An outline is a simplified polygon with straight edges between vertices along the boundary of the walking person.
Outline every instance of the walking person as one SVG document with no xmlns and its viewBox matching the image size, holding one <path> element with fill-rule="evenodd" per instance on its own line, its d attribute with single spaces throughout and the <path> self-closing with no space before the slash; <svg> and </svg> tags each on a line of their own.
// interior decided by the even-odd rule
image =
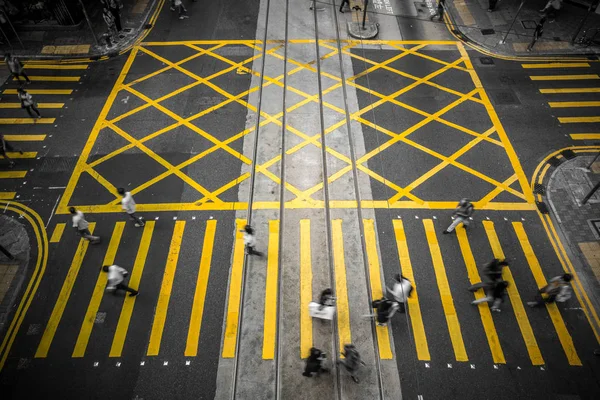
<svg viewBox="0 0 600 400">
<path fill-rule="evenodd" d="M 406 307 L 405 303 L 410 296 L 412 292 L 412 285 L 410 281 L 406 278 L 400 274 L 396 274 L 394 278 L 394 283 L 392 288 L 387 287 L 388 294 L 392 296 L 398 304 L 399 308 L 398 307 L 399 312 L 403 313 L 406 311 Z"/>
<path fill-rule="evenodd" d="M 549 0 L 543 9 L 539 10 L 539 12 L 550 18 L 550 22 L 554 22 L 555 18 L 556 18 L 557 14 L 562 7 L 562 1 L 560 0 Z"/>
<path fill-rule="evenodd" d="M 430 18 L 430 19 L 432 22 L 434 18 L 437 17 L 437 20 L 440 21 L 443 19 L 444 15 L 445 4 L 445 0 L 439 0 L 438 2 L 436 14 L 432 15 Z"/>
<path fill-rule="evenodd" d="M 310 348 L 310 354 L 306 361 L 305 369 L 302 375 L 308 377 L 312 377 L 314 373 L 318 377 L 320 373 L 325 372 L 323 373 L 329 372 L 328 369 L 324 368 L 322 364 L 326 359 L 326 354 L 320 350 L 314 347 Z"/>
<path fill-rule="evenodd" d="M 120 32 L 122 29 L 120 14 L 120 8 L 118 2 L 115 0 L 103 0 L 103 2 L 108 8 L 113 17 L 115 25 L 117 32 Z"/>
<path fill-rule="evenodd" d="M 344 13 L 343 9 L 345 4 L 349 7 L 347 8 L 350 9 L 350 5 L 349 0 L 342 0 L 342 2 L 340 6 L 339 11 L 340 13 Z M 313 3 L 314 5 L 314 2 Z M 311 8 L 312 10 L 312 7 Z"/>
<path fill-rule="evenodd" d="M 531 43 L 527 46 L 527 51 L 530 53 L 538 39 L 542 36 L 543 32 L 543 28 L 547 19 L 546 15 L 540 19 L 540 20 L 536 26 L 535 31 L 534 29 L 533 37 Z"/>
<path fill-rule="evenodd" d="M 383 298 L 379 300 L 373 301 L 372 305 L 376 310 L 376 321 L 379 326 L 385 326 L 397 311 L 400 307 L 398 302 L 383 297 Z"/>
<path fill-rule="evenodd" d="M 117 190 L 119 194 L 123 197 L 121 201 L 122 205 L 122 209 L 127 213 L 132 221 L 134 221 L 136 227 L 144 227 L 145 223 L 142 217 L 135 216 L 136 208 L 136 204 L 130 192 L 127 191 L 123 188 L 118 188 Z"/>
<path fill-rule="evenodd" d="M 24 71 L 24 67 L 20 61 L 10 53 L 6 53 L 4 58 L 9 70 L 14 78 L 20 83 L 21 83 L 20 77 L 22 76 L 28 84 L 31 82 L 27 75 Z"/>
<path fill-rule="evenodd" d="M 469 287 L 468 291 L 475 292 L 481 288 L 485 289 L 502 280 L 502 271 L 503 267 L 508 266 L 508 262 L 494 258 L 494 259 L 484 266 L 483 271 L 482 271 L 485 278 L 484 282 L 477 283 Z"/>
<path fill-rule="evenodd" d="M 81 211 L 76 210 L 75 207 L 70 207 L 69 211 L 72 215 L 72 219 L 73 227 L 76 228 L 80 235 L 87 240 L 92 244 L 100 243 L 101 239 L 99 236 L 93 236 L 89 230 L 89 224 L 84 215 Z"/>
<path fill-rule="evenodd" d="M 188 18 L 190 17 L 187 14 L 187 10 L 184 5 L 182 1 L 183 0 L 174 0 L 174 5 L 178 10 L 179 15 L 179 19 L 182 20 Z"/>
<path fill-rule="evenodd" d="M 549 283 L 538 291 L 535 300 L 527 303 L 531 307 L 538 307 L 544 305 L 545 303 L 564 302 L 571 298 L 571 289 L 570 282 L 572 279 L 572 275 L 568 273 L 552 278 Z"/>
<path fill-rule="evenodd" d="M 447 229 L 442 232 L 444 234 L 449 234 L 462 222 L 465 227 L 470 223 L 469 218 L 473 215 L 474 207 L 470 200 L 466 198 L 462 198 L 452 215 L 454 217 L 454 221 L 452 223 Z"/>
<path fill-rule="evenodd" d="M 108 33 L 114 38 L 116 35 L 116 28 L 114 15 L 107 9 L 109 8 L 104 7 L 103 10 L 103 18 L 108 28 Z"/>
<path fill-rule="evenodd" d="M 124 279 L 129 275 L 128 271 L 123 268 L 116 265 L 105 265 L 101 268 L 104 272 L 108 273 L 107 281 L 107 285 L 106 289 L 112 291 L 116 295 L 117 290 L 123 290 L 129 292 L 129 296 L 132 297 L 136 296 L 140 293 L 136 290 L 131 288 L 124 283 Z"/>
<path fill-rule="evenodd" d="M 30 117 L 40 119 L 42 118 L 40 113 L 35 102 L 30 94 L 26 90 L 22 88 L 17 88 L 17 94 L 21 104 L 21 107 L 25 109 Z M 34 111 L 36 115 L 34 115 Z"/>
<path fill-rule="evenodd" d="M 484 302 L 493 303 L 491 309 L 493 311 L 500 312 L 500 305 L 504 300 L 505 291 L 508 286 L 508 282 L 504 281 L 495 282 L 490 288 L 489 292 L 486 297 L 485 297 L 472 301 L 471 304 L 476 305 Z"/>
<path fill-rule="evenodd" d="M 367 365 L 361 360 L 360 355 L 353 344 L 344 344 L 344 351 L 341 353 L 344 357 L 344 359 L 338 360 L 338 364 L 342 364 L 345 368 L 350 374 L 354 382 L 359 383 L 359 379 L 356 375 L 361 365 Z"/>
<path fill-rule="evenodd" d="M 254 229 L 250 225 L 246 225 L 242 232 L 244 233 L 243 237 L 247 255 L 256 255 L 260 257 L 264 255 L 263 253 L 255 250 L 256 242 Z"/>
<path fill-rule="evenodd" d="M 0 133 L 0 155 L 4 157 L 5 159 L 9 161 L 9 168 L 13 168 L 15 166 L 15 162 L 9 157 L 7 153 L 10 151 L 10 152 L 14 152 L 15 150 L 10 143 L 6 141 L 4 135 Z M 23 153 L 20 149 L 19 152 L 20 154 L 24 154 Z"/>
</svg>

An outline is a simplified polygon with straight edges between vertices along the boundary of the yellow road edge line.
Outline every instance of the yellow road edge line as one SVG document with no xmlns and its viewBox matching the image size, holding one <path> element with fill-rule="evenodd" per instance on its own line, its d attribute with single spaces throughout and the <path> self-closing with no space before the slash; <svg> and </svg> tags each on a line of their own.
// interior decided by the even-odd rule
<svg viewBox="0 0 600 400">
<path fill-rule="evenodd" d="M 600 107 L 600 101 L 562 101 L 558 102 L 550 102 L 548 103 L 551 108 L 559 108 L 582 107 Z"/>
<path fill-rule="evenodd" d="M 516 318 L 528 352 L 533 365 L 543 365 L 544 361 L 539 348 L 521 298 L 509 267 L 503 267 L 502 275 L 504 280 L 509 283 L 507 290 L 513 309 Z M 501 246 L 492 221 L 483 221 L 484 228 L 495 258 L 502 259 L 506 259 Z"/>
<path fill-rule="evenodd" d="M 600 122 L 600 116 L 589 116 L 587 117 L 558 117 L 559 122 L 562 123 L 596 123 Z"/>
<path fill-rule="evenodd" d="M 582 362 L 578 356 L 571 336 L 568 331 L 564 321 L 556 304 L 557 303 L 546 303 L 546 307 L 550 316 L 570 366 L 582 366 Z M 522 222 L 512 222 L 512 224 L 530 269 L 538 286 L 538 290 L 547 285 L 547 283 L 538 260 L 533 250 L 523 226 Z"/>
<path fill-rule="evenodd" d="M 162 337 L 167 316 L 168 307 L 179 256 L 186 221 L 176 221 L 170 246 L 167 260 L 155 311 L 147 353 L 148 356 L 158 356 Z"/>
<path fill-rule="evenodd" d="M 382 286 L 381 269 L 377 247 L 377 242 L 375 228 L 375 223 L 373 219 L 363 219 L 365 240 L 369 266 L 369 274 L 371 286 L 371 290 L 372 298 L 377 300 L 382 298 L 384 294 Z M 393 359 L 393 353 L 391 347 L 389 330 L 387 326 L 377 326 L 376 330 L 379 350 L 379 357 L 382 359 Z"/>
<path fill-rule="evenodd" d="M 596 74 L 584 74 L 580 75 L 546 75 L 530 76 L 531 81 L 549 81 L 570 80 L 585 80 L 600 79 L 600 76 Z"/>
<path fill-rule="evenodd" d="M 11 171 L 0 171 L 0 179 L 6 179 L 23 178 L 25 177 L 28 171 L 27 170 L 21 171 L 13 170 Z"/>
<path fill-rule="evenodd" d="M 546 88 L 544 89 L 539 89 L 540 93 L 547 94 L 559 94 L 580 93 L 600 93 L 600 88 L 556 88 L 558 89 L 550 88 Z"/>
<path fill-rule="evenodd" d="M 277 307 L 278 277 L 279 231 L 279 220 L 269 220 L 269 227 L 268 255 L 267 266 L 267 271 L 265 293 L 264 326 L 263 329 L 263 341 L 262 358 L 270 360 L 274 359 L 276 337 Z"/>
<path fill-rule="evenodd" d="M 582 133 L 578 134 L 570 134 L 571 139 L 576 140 L 600 140 L 600 133 Z"/>
<path fill-rule="evenodd" d="M 246 219 L 236 219 L 236 226 L 234 251 L 229 284 L 229 290 L 227 312 L 225 333 L 223 343 L 222 354 L 222 358 L 231 358 L 235 357 L 236 347 L 239 315 L 242 279 L 244 264 L 244 253 L 245 249 L 242 232 L 241 231 L 244 227 L 246 223 Z"/>
<path fill-rule="evenodd" d="M 64 231 L 66 224 L 64 223 L 58 223 L 55 227 L 52 234 L 50 241 L 50 243 L 58 243 L 60 240 Z"/>
<path fill-rule="evenodd" d="M 203 243 L 202 252 L 197 279 L 187 338 L 184 356 L 189 357 L 193 357 L 197 356 L 205 300 L 210 272 L 217 221 L 215 220 L 207 220 Z"/>
<path fill-rule="evenodd" d="M 310 354 L 310 348 L 313 347 L 313 336 L 312 319 L 309 313 L 308 307 L 312 299 L 312 261 L 310 227 L 310 219 L 301 219 L 300 222 L 300 358 L 307 358 Z"/>
<path fill-rule="evenodd" d="M 416 350 L 418 359 L 422 361 L 430 361 L 431 359 L 423 323 L 421 311 L 418 297 L 418 293 L 407 243 L 402 220 L 394 219 L 393 224 L 397 246 L 401 273 L 412 283 L 413 289 L 411 296 L 407 300 L 409 312 L 415 343 Z"/>
<path fill-rule="evenodd" d="M 10 141 L 44 141 L 47 135 L 22 135 L 16 134 L 14 135 L 10 134 L 6 134 L 8 135 L 4 135 L 5 140 Z"/>
<path fill-rule="evenodd" d="M 60 291 L 52 312 L 45 329 L 42 337 L 35 354 L 34 358 L 44 358 L 47 356 L 55 334 L 67 304 L 76 279 L 90 242 L 82 237 L 79 241 L 77 249 Z M 90 223 L 88 229 L 92 234 L 96 223 Z"/>
<path fill-rule="evenodd" d="M 347 284 L 344 248 L 344 243 L 342 227 L 342 219 L 333 219 L 332 224 L 333 252 L 336 290 L 337 320 L 338 324 L 339 352 L 343 352 L 343 345 L 351 343 L 351 335 Z"/>
<path fill-rule="evenodd" d="M 26 91 L 30 94 L 35 95 L 33 94 L 42 95 L 69 95 L 73 93 L 73 89 L 29 89 Z M 14 94 L 14 95 L 18 94 L 17 90 L 15 89 L 5 89 L 2 94 Z"/>
<path fill-rule="evenodd" d="M 82 324 L 76 342 L 72 355 L 73 358 L 79 358 L 84 357 L 94 324 L 97 312 L 101 303 L 106 286 L 107 280 L 107 273 L 99 269 L 98 277 Z M 120 243 L 125 224 L 123 221 L 119 221 L 115 225 L 107 250 L 104 260 L 102 265 L 113 265 L 118 247 Z"/>
<path fill-rule="evenodd" d="M 460 326 L 449 285 L 440 249 L 435 232 L 435 228 L 431 219 L 422 219 L 425 230 L 436 278 L 437 283 L 450 337 L 453 347 L 455 357 L 457 361 L 468 361 L 468 357 L 465 348 Z"/>
<path fill-rule="evenodd" d="M 488 342 L 493 360 L 495 364 L 506 364 L 505 357 L 499 339 L 491 313 L 489 303 L 485 302 L 478 305 L 481 319 Z M 456 229 L 456 233 L 461 251 L 467 270 L 471 285 L 481 282 L 476 263 L 471 250 L 467 235 L 466 230 L 461 223 Z M 479 289 L 473 294 L 477 300 L 485 297 L 484 289 Z"/>
<path fill-rule="evenodd" d="M 543 69 L 552 68 L 581 68 L 590 67 L 590 63 L 534 63 L 529 64 L 522 64 L 522 68 L 527 69 L 535 69 L 539 68 Z"/>
<path fill-rule="evenodd" d="M 122 352 L 128 329 L 135 303 L 136 297 L 125 296 L 123 304 L 108 357 L 120 357 Z M 155 225 L 155 221 L 147 221 L 145 225 L 132 271 L 130 277 L 129 286 L 134 289 L 138 289 L 143 272 L 150 245 L 151 240 Z"/>
</svg>

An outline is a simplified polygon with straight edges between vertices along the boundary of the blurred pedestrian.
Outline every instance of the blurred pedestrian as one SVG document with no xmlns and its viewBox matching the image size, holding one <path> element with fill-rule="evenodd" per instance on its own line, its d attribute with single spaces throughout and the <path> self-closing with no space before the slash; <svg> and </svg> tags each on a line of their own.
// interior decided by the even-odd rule
<svg viewBox="0 0 600 400">
<path fill-rule="evenodd" d="M 494 283 L 493 283 L 489 289 L 487 296 L 473 301 L 472 300 L 471 304 L 476 305 L 484 302 L 493 303 L 491 309 L 493 311 L 500 312 L 500 304 L 503 302 L 506 289 L 508 286 L 508 282 L 504 281 L 499 281 Z"/>
<path fill-rule="evenodd" d="M 540 289 L 537 294 L 535 300 L 527 303 L 531 307 L 536 307 L 544 305 L 545 303 L 564 302 L 571 298 L 571 289 L 570 282 L 572 279 L 572 275 L 568 273 L 552 278 L 548 284 Z"/>
<path fill-rule="evenodd" d="M 116 34 L 116 28 L 114 15 L 107 9 L 109 8 L 104 7 L 103 10 L 103 18 L 108 28 L 109 34 L 114 37 Z"/>
<path fill-rule="evenodd" d="M 497 4 L 498 0 L 488 0 L 488 12 L 492 12 L 494 11 Z"/>
<path fill-rule="evenodd" d="M 132 221 L 134 221 L 136 227 L 144 227 L 145 223 L 142 217 L 135 216 L 136 208 L 136 204 L 130 192 L 127 191 L 123 188 L 118 188 L 117 190 L 119 194 L 123 197 L 121 201 L 122 205 L 122 209 L 127 213 Z"/>
<path fill-rule="evenodd" d="M 302 376 L 312 377 L 314 373 L 318 377 L 320 373 L 325 372 L 329 370 L 323 367 L 323 363 L 326 359 L 326 354 L 320 350 L 316 348 L 312 347 L 310 350 L 310 354 L 306 361 L 305 369 Z"/>
<path fill-rule="evenodd" d="M 179 15 L 179 19 L 182 20 L 188 18 L 190 17 L 187 14 L 187 10 L 184 5 L 182 1 L 183 0 L 174 0 L 174 5 L 178 10 Z"/>
<path fill-rule="evenodd" d="M 468 291 L 475 292 L 481 288 L 487 288 L 491 286 L 495 283 L 502 280 L 502 271 L 503 267 L 508 266 L 508 262 L 494 258 L 494 259 L 484 266 L 482 272 L 484 276 L 484 281 L 473 285 L 469 287 Z"/>
<path fill-rule="evenodd" d="M 343 9 L 345 4 L 346 5 L 348 6 L 348 9 L 350 9 L 350 5 L 349 0 L 342 0 L 342 2 L 340 6 L 339 11 L 340 13 L 344 13 Z M 313 3 L 314 5 L 314 2 Z M 311 8 L 312 10 L 312 7 Z"/>
<path fill-rule="evenodd" d="M 434 18 L 437 17 L 437 20 L 440 21 L 443 19 L 444 15 L 445 4 L 445 0 L 438 0 L 437 10 L 436 14 L 432 15 L 430 18 L 430 19 L 432 22 Z"/>
<path fill-rule="evenodd" d="M 349 372 L 354 382 L 359 383 L 359 379 L 356 375 L 361 365 L 366 365 L 361 359 L 360 355 L 353 344 L 344 344 L 344 351 L 340 354 L 345 357 L 337 362 L 344 365 L 345 369 Z"/>
<path fill-rule="evenodd" d="M 41 115 L 37 107 L 37 105 L 34 101 L 32 97 L 26 90 L 22 88 L 17 88 L 17 94 L 21 104 L 21 107 L 26 110 L 28 114 L 31 118 L 35 118 L 40 119 Z M 34 111 L 36 115 L 34 115 Z"/>
<path fill-rule="evenodd" d="M 389 299 L 385 297 L 381 299 L 373 301 L 372 305 L 376 311 L 376 315 L 375 313 L 377 323 L 379 326 L 383 326 L 387 324 L 400 307 L 398 302 Z"/>
<path fill-rule="evenodd" d="M 0 155 L 4 157 L 5 159 L 9 161 L 9 168 L 13 168 L 15 166 L 15 162 L 9 157 L 7 153 L 10 151 L 10 152 L 14 152 L 15 150 L 10 143 L 6 141 L 4 135 L 0 133 Z M 24 154 L 23 153 L 20 149 L 19 152 L 20 154 Z"/>
<path fill-rule="evenodd" d="M 550 18 L 550 22 L 554 22 L 555 18 L 556 18 L 557 14 L 562 7 L 562 1 L 560 0 L 549 0 L 543 9 L 539 10 L 539 12 Z"/>
<path fill-rule="evenodd" d="M 400 274 L 396 274 L 394 278 L 394 283 L 392 288 L 387 287 L 388 295 L 391 295 L 398 304 L 399 308 L 398 307 L 399 312 L 404 313 L 406 309 L 405 303 L 410 296 L 412 292 L 412 285 L 410 281 L 406 278 Z"/>
<path fill-rule="evenodd" d="M 250 225 L 246 225 L 242 232 L 244 233 L 243 237 L 246 249 L 246 253 L 249 255 L 256 255 L 261 257 L 265 254 L 255 250 L 256 242 L 254 229 Z"/>
<path fill-rule="evenodd" d="M 112 291 L 115 296 L 118 289 L 123 290 L 129 292 L 129 296 L 132 297 L 136 296 L 140 293 L 136 290 L 131 288 L 124 283 L 124 279 L 129 275 L 128 271 L 123 268 L 116 265 L 105 265 L 101 268 L 104 272 L 108 273 L 107 281 L 107 285 L 106 289 Z"/>
<path fill-rule="evenodd" d="M 21 83 L 20 77 L 22 76 L 28 84 L 31 82 L 27 75 L 24 71 L 24 68 L 20 60 L 13 56 L 9 53 L 6 53 L 4 58 L 9 70 L 14 78 L 20 83 Z"/>
<path fill-rule="evenodd" d="M 324 307 L 331 307 L 335 306 L 335 297 L 333 296 L 333 292 L 331 288 L 326 288 L 321 292 L 319 302 L 321 311 Z"/>
<path fill-rule="evenodd" d="M 449 234 L 462 222 L 464 227 L 470 224 L 469 219 L 472 215 L 474 211 L 474 207 L 470 200 L 466 198 L 462 198 L 452 215 L 454 217 L 454 221 L 452 223 L 447 229 L 442 232 L 444 234 Z"/>
<path fill-rule="evenodd" d="M 81 211 L 76 210 L 75 207 L 70 207 L 69 210 L 72 215 L 72 219 L 73 227 L 76 228 L 80 235 L 87 240 L 92 244 L 100 243 L 101 239 L 99 236 L 93 236 L 89 230 L 89 224 L 84 215 Z"/>
<path fill-rule="evenodd" d="M 532 52 L 531 51 L 538 39 L 542 36 L 543 32 L 543 28 L 547 19 L 546 15 L 540 19 L 540 20 L 536 26 L 535 30 L 534 31 L 531 43 L 528 45 L 527 50 L 528 52 Z"/>
<path fill-rule="evenodd" d="M 121 8 L 116 0 L 102 0 L 102 4 L 103 2 L 109 10 L 113 17 L 115 25 L 117 31 L 120 32 L 122 29 L 120 14 L 120 8 Z"/>
</svg>

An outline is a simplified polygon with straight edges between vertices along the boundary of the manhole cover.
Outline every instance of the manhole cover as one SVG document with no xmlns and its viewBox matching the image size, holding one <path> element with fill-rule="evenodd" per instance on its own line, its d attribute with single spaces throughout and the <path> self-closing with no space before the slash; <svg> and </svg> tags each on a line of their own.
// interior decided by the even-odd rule
<svg viewBox="0 0 600 400">
<path fill-rule="evenodd" d="M 535 29 L 537 25 L 537 23 L 533 20 L 522 20 L 521 23 L 524 29 Z"/>
<path fill-rule="evenodd" d="M 493 35 L 495 32 L 495 30 L 493 29 L 481 29 L 482 36 L 483 35 Z"/>
<path fill-rule="evenodd" d="M 534 193 L 542 195 L 546 194 L 545 193 L 545 187 L 543 185 L 539 184 L 535 184 L 534 187 Z"/>
<path fill-rule="evenodd" d="M 561 152 L 561 155 L 567 159 L 568 160 L 570 160 L 576 157 L 575 153 L 571 150 L 565 150 Z"/>
<path fill-rule="evenodd" d="M 553 37 L 553 40 L 556 41 L 561 41 L 561 38 L 559 37 Z"/>
<path fill-rule="evenodd" d="M 492 97 L 494 100 L 496 104 L 503 105 L 513 105 L 520 104 L 519 100 L 517 98 L 514 94 L 513 92 L 505 91 L 498 91 L 496 92 L 492 92 Z"/>
<path fill-rule="evenodd" d="M 494 65 L 494 60 L 490 57 L 480 57 L 479 59 L 481 64 L 486 65 Z"/>
</svg>

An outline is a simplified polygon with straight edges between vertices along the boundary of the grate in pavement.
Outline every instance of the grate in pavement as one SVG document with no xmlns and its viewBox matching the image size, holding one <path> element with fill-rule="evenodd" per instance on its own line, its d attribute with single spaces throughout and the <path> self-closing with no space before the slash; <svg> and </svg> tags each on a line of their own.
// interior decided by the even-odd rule
<svg viewBox="0 0 600 400">
<path fill-rule="evenodd" d="M 483 35 L 491 35 L 495 34 L 495 30 L 490 28 L 486 29 L 481 29 L 482 36 Z"/>
<path fill-rule="evenodd" d="M 41 324 L 31 324 L 28 328 L 26 335 L 36 335 L 40 333 L 41 331 Z"/>
<path fill-rule="evenodd" d="M 542 195 L 545 195 L 545 187 L 541 184 L 535 184 L 534 187 L 534 193 Z"/>
<path fill-rule="evenodd" d="M 490 57 L 480 57 L 479 59 L 481 64 L 484 65 L 494 65 L 494 60 Z"/>
<path fill-rule="evenodd" d="M 96 324 L 100 324 L 104 323 L 106 316 L 106 312 L 97 312 L 96 317 L 94 323 Z"/>
<path fill-rule="evenodd" d="M 491 92 L 492 98 L 493 98 L 495 103 L 501 105 L 516 105 L 521 103 L 512 91 L 493 91 Z"/>
<path fill-rule="evenodd" d="M 576 157 L 576 154 L 571 150 L 565 150 L 561 152 L 561 155 L 566 158 L 564 159 L 570 160 Z"/>
<path fill-rule="evenodd" d="M 548 159 L 548 162 L 550 165 L 555 167 L 561 164 L 561 160 L 555 157 L 550 157 L 552 158 Z"/>
</svg>

